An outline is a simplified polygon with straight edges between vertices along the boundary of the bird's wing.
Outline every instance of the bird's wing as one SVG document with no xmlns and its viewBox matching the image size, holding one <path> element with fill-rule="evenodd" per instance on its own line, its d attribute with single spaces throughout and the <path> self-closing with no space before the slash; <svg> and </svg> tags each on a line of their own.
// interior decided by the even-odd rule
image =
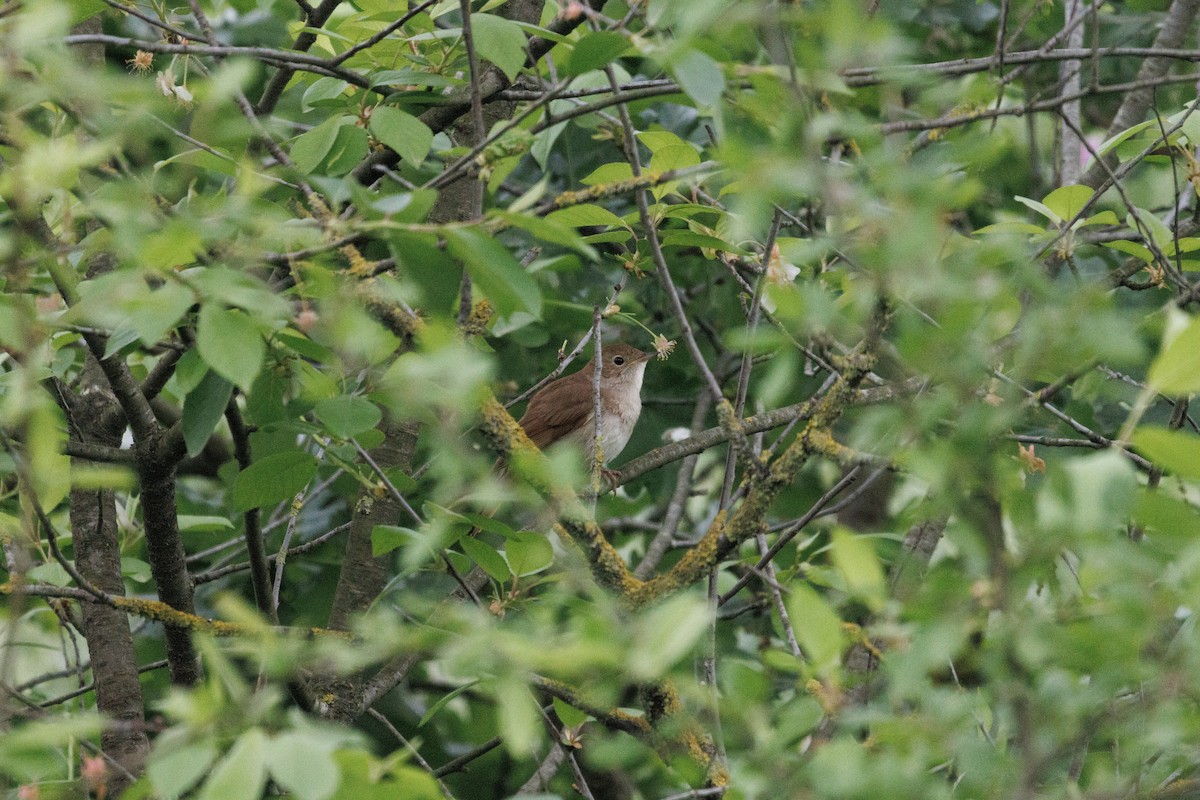
<svg viewBox="0 0 1200 800">
<path fill-rule="evenodd" d="M 591 393 L 570 391 L 571 385 L 561 380 L 550 384 L 532 398 L 520 423 L 531 440 L 542 449 L 566 436 L 590 419 L 593 411 Z"/>
</svg>

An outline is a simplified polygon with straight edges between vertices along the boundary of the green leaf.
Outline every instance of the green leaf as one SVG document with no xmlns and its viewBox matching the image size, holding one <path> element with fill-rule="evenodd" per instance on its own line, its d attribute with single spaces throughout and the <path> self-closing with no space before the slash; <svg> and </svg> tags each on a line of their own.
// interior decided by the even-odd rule
<svg viewBox="0 0 1200 800">
<path fill-rule="evenodd" d="M 417 487 L 417 482 L 400 467 L 384 467 L 383 471 L 387 478 L 398 491 L 403 493 L 414 491 Z"/>
<path fill-rule="evenodd" d="M 1173 245 L 1174 234 L 1168 226 L 1154 214 L 1146 209 L 1135 209 L 1136 216 L 1132 213 L 1126 215 L 1126 224 L 1135 230 L 1148 232 L 1151 240 L 1164 252 Z"/>
<path fill-rule="evenodd" d="M 265 786 L 267 774 L 264 761 L 266 738 L 260 729 L 251 729 L 242 734 L 226 756 L 219 761 L 205 784 L 199 796 L 200 800 L 258 800 Z"/>
<path fill-rule="evenodd" d="M 785 602 L 797 639 L 817 671 L 823 673 L 836 666 L 840 661 L 844 642 L 841 620 L 829 605 L 812 587 L 805 583 L 793 583 Z"/>
<path fill-rule="evenodd" d="M 748 251 L 724 241 L 718 238 L 685 230 L 663 231 L 661 243 L 663 247 L 674 246 L 708 248 L 741 255 L 749 255 Z"/>
<path fill-rule="evenodd" d="M 833 531 L 831 556 L 834 564 L 842 574 L 851 593 L 866 603 L 873 611 L 881 610 L 886 598 L 886 583 L 883 570 L 869 539 L 842 528 L 838 528 Z"/>
<path fill-rule="evenodd" d="M 701 163 L 700 158 L 695 148 L 687 144 L 678 144 L 655 151 L 651 159 L 648 170 L 652 174 L 658 174 L 694 166 Z"/>
<path fill-rule="evenodd" d="M 418 539 L 420 535 L 412 529 L 399 526 L 387 525 L 377 525 L 372 528 L 371 540 L 372 544 L 372 556 L 377 557 L 383 555 Z"/>
<path fill-rule="evenodd" d="M 1014 197 L 1015 200 L 1044 216 L 1056 225 L 1060 225 L 1063 221 L 1059 215 L 1043 203 L 1019 195 Z"/>
<path fill-rule="evenodd" d="M 598 244 L 614 242 L 623 242 L 628 240 L 634 236 L 633 232 L 627 228 L 623 230 L 615 230 L 584 236 L 583 241 L 589 244 Z"/>
<path fill-rule="evenodd" d="M 1144 121 L 1116 134 L 1105 141 L 1097 148 L 1097 155 L 1103 156 L 1128 139 L 1144 130 L 1152 125 L 1156 125 L 1158 121 L 1154 119 Z"/>
<path fill-rule="evenodd" d="M 178 515 L 178 525 L 181 532 L 186 533 L 222 533 L 234 530 L 234 524 L 224 517 L 200 515 Z"/>
<path fill-rule="evenodd" d="M 104 357 L 109 358 L 118 353 L 140 338 L 137 331 L 129 320 L 125 320 L 110 334 L 106 343 Z"/>
<path fill-rule="evenodd" d="M 1105 247 L 1134 256 L 1148 264 L 1154 262 L 1154 255 L 1150 250 L 1141 244 L 1129 241 L 1120 240 L 1116 241 L 1102 243 Z"/>
<path fill-rule="evenodd" d="M 360 163 L 367 155 L 369 148 L 369 136 L 364 129 L 354 124 L 348 124 L 341 127 L 326 157 L 323 161 L 320 170 L 329 175 L 336 176 L 344 175 Z"/>
<path fill-rule="evenodd" d="M 193 348 L 182 355 L 176 364 L 173 379 L 176 391 L 180 394 L 186 394 L 194 390 L 209 371 L 206 365 L 197 350 Z"/>
<path fill-rule="evenodd" d="M 1182 237 L 1175 241 L 1170 242 L 1168 248 L 1164 251 L 1167 255 L 1171 255 L 1194 252 L 1200 249 L 1200 238 L 1192 237 Z"/>
<path fill-rule="evenodd" d="M 287 451 L 267 456 L 258 460 L 237 474 L 232 488 L 232 501 L 235 508 L 243 512 L 252 508 L 270 505 L 290 499 L 304 488 L 315 475 L 318 467 L 317 460 L 310 454 L 300 451 Z"/>
<path fill-rule="evenodd" d="M 217 750 L 211 740 L 179 746 L 180 737 L 176 736 L 164 746 L 165 733 L 156 743 L 154 752 L 147 765 L 146 772 L 156 792 L 165 798 L 172 799 L 180 796 L 193 786 L 206 774 L 217 755 Z"/>
<path fill-rule="evenodd" d="M 1087 186 L 1081 185 L 1067 185 L 1054 190 L 1043 199 L 1044 205 L 1056 214 L 1063 221 L 1071 220 L 1079 213 L 1094 194 L 1094 190 Z"/>
<path fill-rule="evenodd" d="M 610 31 L 599 31 L 586 34 L 576 43 L 566 67 L 567 74 L 576 75 L 606 66 L 631 48 L 631 42 L 626 36 Z"/>
<path fill-rule="evenodd" d="M 444 88 L 462 85 L 465 82 L 450 77 L 413 69 L 381 70 L 369 76 L 370 86 L 389 85 L 396 87 L 404 85 L 425 86 L 435 88 Z"/>
<path fill-rule="evenodd" d="M 541 716 L 536 702 L 523 682 L 515 678 L 509 678 L 497 687 L 495 694 L 499 715 L 500 736 L 507 750 L 515 757 L 525 757 L 536 744 L 541 728 Z"/>
<path fill-rule="evenodd" d="M 490 577 L 499 582 L 503 582 L 512 577 L 512 573 L 504 559 L 495 549 L 480 540 L 470 537 L 463 537 L 459 542 L 464 552 L 472 558 Z"/>
<path fill-rule="evenodd" d="M 267 765 L 272 779 L 299 800 L 327 800 L 334 795 L 340 781 L 340 771 L 333 757 L 331 744 L 321 740 L 318 730 L 286 732 L 268 741 L 266 752 Z"/>
<path fill-rule="evenodd" d="M 555 713 L 565 727 L 572 728 L 576 727 L 586 722 L 589 717 L 585 712 L 579 710 L 556 697 L 552 700 Z"/>
<path fill-rule="evenodd" d="M 495 65 L 512 81 L 525 64 L 526 58 L 526 38 L 520 27 L 513 21 L 492 15 L 475 13 L 470 16 L 474 43 L 478 54 Z"/>
<path fill-rule="evenodd" d="M 677 135 L 669 131 L 661 130 L 654 130 L 652 131 L 647 131 L 637 134 L 638 140 L 649 149 L 652 154 L 669 147 L 684 146 L 688 144 Z"/>
<path fill-rule="evenodd" d="M 349 396 L 340 396 L 319 401 L 313 410 L 325 425 L 326 429 L 336 437 L 348 439 L 375 427 L 382 418 L 382 413 L 376 405 L 363 397 Z"/>
<path fill-rule="evenodd" d="M 698 50 L 690 49 L 674 61 L 672 68 L 677 81 L 687 94 L 700 105 L 706 107 L 715 106 L 720 100 L 725 88 L 724 74 L 716 61 L 706 54 Z"/>
<path fill-rule="evenodd" d="M 1119 225 L 1120 221 L 1114 212 L 1110 210 L 1105 210 L 1080 221 L 1080 227 L 1096 225 Z"/>
<path fill-rule="evenodd" d="M 392 149 L 406 162 L 414 167 L 418 167 L 424 160 L 432 144 L 433 134 L 429 127 L 415 117 L 392 106 L 380 105 L 373 110 L 369 123 L 371 131 L 379 140 Z"/>
<path fill-rule="evenodd" d="M 571 227 L 598 226 L 615 226 L 628 228 L 627 223 L 614 213 L 600 206 L 592 204 L 581 204 L 553 211 L 546 216 L 547 220 Z"/>
<path fill-rule="evenodd" d="M 302 98 L 302 110 L 306 112 L 313 110 L 316 106 L 332 105 L 331 101 L 339 102 L 348 85 L 346 81 L 331 77 L 321 77 L 306 89 Z"/>
<path fill-rule="evenodd" d="M 211 369 L 244 390 L 248 390 L 261 368 L 265 354 L 265 343 L 257 324 L 245 313 L 239 310 L 230 310 L 213 303 L 207 303 L 200 310 L 197 335 L 197 348 L 201 356 Z"/>
<path fill-rule="evenodd" d="M 476 679 L 456 688 L 433 703 L 421 718 L 418 723 L 417 728 L 424 727 L 431 719 L 455 698 L 479 683 L 479 679 Z"/>
<path fill-rule="evenodd" d="M 541 240 L 573 249 L 591 260 L 598 260 L 598 255 L 594 249 L 584 242 L 582 237 L 573 229 L 550 219 L 524 214 L 497 211 L 490 214 L 495 217 L 506 220 L 514 227 L 526 230 Z"/>
<path fill-rule="evenodd" d="M 213 431 L 223 416 L 233 390 L 233 385 L 212 370 L 207 370 L 197 386 L 184 399 L 181 424 L 188 456 L 194 457 L 202 451 Z"/>
<path fill-rule="evenodd" d="M 1160 427 L 1144 426 L 1137 429 L 1133 436 L 1133 444 L 1141 453 L 1166 471 L 1185 478 L 1200 479 L 1200 438 L 1192 434 Z"/>
<path fill-rule="evenodd" d="M 337 137 L 343 118 L 332 117 L 314 128 L 297 137 L 292 143 L 290 154 L 292 159 L 299 170 L 305 173 L 312 173 L 329 153 Z"/>
<path fill-rule="evenodd" d="M 1024 234 L 1042 234 L 1047 232 L 1046 228 L 1030 223 L 1015 221 L 1006 221 L 982 227 L 974 232 L 975 235 L 986 234 L 1009 234 L 1013 233 Z"/>
<path fill-rule="evenodd" d="M 109 8 L 102 0 L 72 0 L 68 5 L 70 12 L 70 20 L 73 25 L 84 21 Z"/>
<path fill-rule="evenodd" d="M 1188 394 L 1200 390 L 1200 318 L 1195 318 L 1176 336 L 1169 342 L 1151 364 L 1148 375 L 1149 382 L 1158 391 L 1168 394 Z"/>
<path fill-rule="evenodd" d="M 632 178 L 632 167 L 626 162 L 612 162 L 599 166 L 580 182 L 585 185 L 594 186 L 625 181 Z"/>
<path fill-rule="evenodd" d="M 537 283 L 504 246 L 494 239 L 472 229 L 448 229 L 445 233 L 448 248 L 453 255 L 463 262 L 473 281 L 494 304 L 498 312 L 504 317 L 518 311 L 524 311 L 540 319 L 542 299 Z"/>
<path fill-rule="evenodd" d="M 142 560 L 126 556 L 120 558 L 121 572 L 122 576 L 137 583 L 146 583 L 152 580 L 152 574 L 150 564 Z"/>
<path fill-rule="evenodd" d="M 1151 490 L 1144 487 L 1139 490 L 1133 518 L 1137 523 L 1152 528 L 1151 538 L 1166 537 L 1186 539 L 1189 545 L 1200 537 L 1200 518 L 1197 514 L 1197 509 L 1185 500 L 1170 496 L 1161 491 Z"/>
<path fill-rule="evenodd" d="M 70 585 L 73 579 L 67 571 L 58 562 L 52 561 L 43 563 L 29 569 L 26 573 L 26 578 L 35 583 L 44 583 L 64 587 Z"/>
<path fill-rule="evenodd" d="M 681 594 L 673 597 L 643 612 L 635 622 L 631 640 L 639 644 L 629 652 L 628 670 L 638 680 L 656 680 L 693 651 L 710 622 L 710 615 L 706 604 L 697 595 Z"/>
<path fill-rule="evenodd" d="M 168 281 L 156 290 L 141 298 L 129 308 L 129 322 L 145 346 L 151 346 L 159 342 L 176 324 L 195 302 L 195 296 L 191 290 L 173 281 Z"/>
<path fill-rule="evenodd" d="M 493 533 L 504 536 L 506 538 L 512 536 L 515 532 L 511 527 L 493 518 L 483 514 L 475 514 L 473 513 L 464 515 L 474 527 L 478 527 L 480 530 Z"/>
<path fill-rule="evenodd" d="M 505 545 L 505 557 L 512 572 L 516 577 L 535 573 L 547 568 L 553 561 L 553 548 L 545 535 L 534 531 L 517 531 L 509 538 Z"/>
</svg>

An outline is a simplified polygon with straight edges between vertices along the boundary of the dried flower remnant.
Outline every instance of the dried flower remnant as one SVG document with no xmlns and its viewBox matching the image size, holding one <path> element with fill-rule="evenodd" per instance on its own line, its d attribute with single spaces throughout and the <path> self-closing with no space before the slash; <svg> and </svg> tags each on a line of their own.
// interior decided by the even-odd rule
<svg viewBox="0 0 1200 800">
<path fill-rule="evenodd" d="M 677 344 L 675 340 L 670 340 L 661 334 L 657 334 L 652 342 L 657 355 L 658 360 L 663 361 L 667 359 L 674 350 Z"/>
<path fill-rule="evenodd" d="M 1034 453 L 1034 444 L 1029 444 L 1027 449 L 1018 443 L 1018 454 L 1016 458 L 1027 472 L 1034 473 L 1044 473 L 1046 466 L 1045 461 Z"/>
<path fill-rule="evenodd" d="M 125 61 L 131 71 L 139 73 L 144 73 L 149 71 L 153 65 L 153 54 L 147 51 L 137 50 L 135 56 Z"/>
</svg>

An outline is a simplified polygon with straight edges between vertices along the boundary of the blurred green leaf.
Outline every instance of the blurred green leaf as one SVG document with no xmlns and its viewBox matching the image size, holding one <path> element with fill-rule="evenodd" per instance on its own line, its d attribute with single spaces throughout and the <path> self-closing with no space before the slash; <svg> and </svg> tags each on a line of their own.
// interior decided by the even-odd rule
<svg viewBox="0 0 1200 800">
<path fill-rule="evenodd" d="M 808 583 L 792 583 L 785 597 L 785 604 L 798 641 L 818 673 L 826 674 L 840 663 L 844 642 L 841 620 L 826 601 Z"/>
<path fill-rule="evenodd" d="M 284 789 L 300 800 L 325 800 L 334 796 L 340 781 L 339 769 L 332 755 L 333 747 L 316 731 L 287 731 L 268 740 L 266 744 L 266 761 L 271 778 Z"/>
<path fill-rule="evenodd" d="M 430 721 L 447 705 L 457 697 L 470 689 L 480 682 L 476 680 L 462 685 L 444 695 L 431 705 L 421 718 L 417 724 L 417 728 L 422 728 Z"/>
<path fill-rule="evenodd" d="M 886 583 L 882 567 L 868 538 L 839 527 L 834 530 L 832 538 L 832 561 L 843 575 L 848 590 L 867 604 L 872 610 L 880 611 L 886 599 Z"/>
<path fill-rule="evenodd" d="M 262 334 L 253 320 L 242 311 L 227 309 L 209 302 L 201 308 L 197 333 L 197 351 L 212 370 L 245 391 L 250 387 L 262 366 L 266 350 Z"/>
<path fill-rule="evenodd" d="M 676 79 L 687 94 L 701 106 L 713 106 L 720 102 L 725 86 L 724 75 L 718 63 L 702 51 L 690 49 L 674 59 L 671 66 Z"/>
<path fill-rule="evenodd" d="M 695 648 L 708 624 L 709 614 L 705 603 L 692 595 L 684 594 L 675 596 L 643 612 L 635 621 L 631 641 L 637 644 L 629 653 L 629 670 L 638 680 L 652 680 L 660 678 L 673 666 L 690 653 Z"/>
<path fill-rule="evenodd" d="M 1172 395 L 1193 393 L 1200 390 L 1200 318 L 1195 318 L 1167 344 L 1149 367 L 1148 380 L 1159 391 Z"/>
<path fill-rule="evenodd" d="M 1182 431 L 1150 426 L 1141 426 L 1134 433 L 1132 443 L 1143 455 L 1168 472 L 1187 478 L 1200 479 L 1200 440 L 1194 435 Z"/>
<path fill-rule="evenodd" d="M 266 737 L 260 729 L 252 728 L 241 735 L 231 749 L 216 765 L 201 790 L 199 796 L 200 800 L 255 800 L 261 796 L 267 777 L 265 761 L 266 749 Z"/>
<path fill-rule="evenodd" d="M 183 735 L 164 736 L 158 738 L 147 765 L 146 772 L 155 790 L 165 798 L 178 798 L 207 774 L 218 753 L 214 744 L 209 738 L 191 744 Z"/>
<path fill-rule="evenodd" d="M 447 245 L 452 254 L 464 263 L 472 279 L 494 304 L 499 314 L 506 315 L 522 310 L 536 318 L 540 318 L 542 301 L 540 290 L 532 276 L 518 263 L 509 250 L 493 239 L 471 229 L 448 229 L 445 233 Z"/>
</svg>

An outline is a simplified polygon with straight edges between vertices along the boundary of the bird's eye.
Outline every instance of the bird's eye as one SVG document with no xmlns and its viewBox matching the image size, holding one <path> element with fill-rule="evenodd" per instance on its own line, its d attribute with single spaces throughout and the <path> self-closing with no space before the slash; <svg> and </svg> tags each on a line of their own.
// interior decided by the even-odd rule
<svg viewBox="0 0 1200 800">
<path fill-rule="evenodd" d="M 613 359 L 613 363 L 618 366 L 625 364 L 625 358 L 622 356 L 615 356 Z"/>
</svg>

